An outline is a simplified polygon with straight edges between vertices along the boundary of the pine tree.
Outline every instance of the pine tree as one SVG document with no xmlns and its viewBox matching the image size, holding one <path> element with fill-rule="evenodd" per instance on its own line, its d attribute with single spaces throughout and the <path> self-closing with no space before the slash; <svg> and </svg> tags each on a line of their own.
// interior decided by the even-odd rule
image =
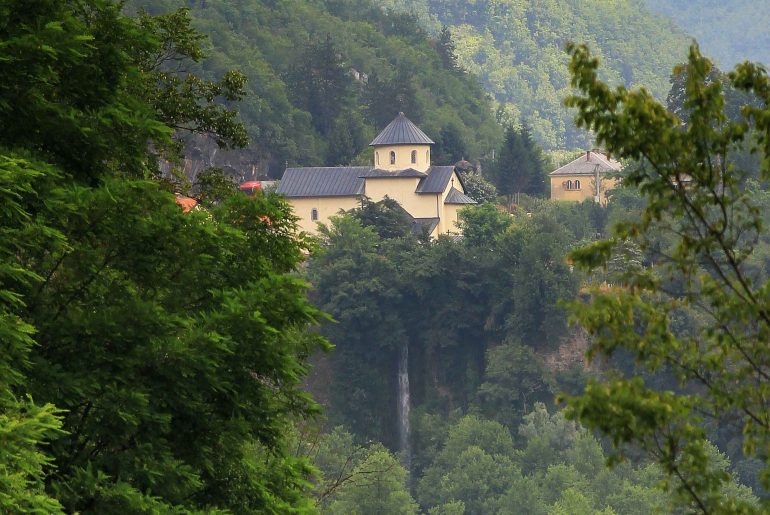
<svg viewBox="0 0 770 515">
<path fill-rule="evenodd" d="M 377 74 L 372 74 L 369 78 L 364 94 L 367 110 L 376 127 L 383 127 L 392 121 L 399 112 L 404 112 L 412 121 L 419 122 L 422 115 L 416 89 L 413 82 L 413 74 L 406 65 L 399 65 L 394 75 L 388 80 Z"/>
<path fill-rule="evenodd" d="M 339 49 L 335 44 L 331 34 L 327 34 L 325 38 L 320 42 L 309 41 L 300 58 L 299 64 L 294 70 L 291 78 L 293 94 L 296 103 L 311 114 L 313 126 L 324 136 L 329 136 L 333 131 L 337 118 L 344 108 L 351 103 L 353 92 L 351 79 L 343 57 Z"/>
<path fill-rule="evenodd" d="M 0 513 L 63 513 L 60 503 L 43 491 L 44 467 L 50 467 L 52 459 L 43 446 L 60 434 L 61 421 L 54 407 L 49 404 L 42 405 L 17 394 L 15 390 L 24 388 L 30 353 L 35 344 L 34 337 L 35 327 L 21 318 L 26 306 L 22 296 L 16 291 L 20 285 L 28 286 L 36 280 L 35 274 L 25 267 L 20 267 L 16 259 L 17 255 L 24 254 L 47 239 L 60 240 L 60 235 L 34 218 L 22 200 L 41 182 L 53 182 L 61 178 L 48 166 L 36 166 L 28 161 L 1 155 L 0 160 L 0 211 L 2 215 L 0 227 L 0 338 L 2 349 L 0 353 Z"/>
<path fill-rule="evenodd" d="M 436 140 L 436 145 L 432 152 L 432 161 L 438 164 L 453 164 L 462 159 L 467 155 L 467 150 L 461 128 L 457 125 L 453 123 L 449 123 L 441 129 Z"/>
<path fill-rule="evenodd" d="M 532 137 L 531 128 L 525 123 L 522 127 L 519 134 L 524 148 L 524 153 L 527 165 L 529 169 L 529 179 L 525 187 L 522 191 L 530 195 L 537 196 L 545 196 L 548 192 L 548 185 L 546 181 L 546 174 L 542 154 L 542 150 Z"/>
<path fill-rule="evenodd" d="M 442 61 L 444 68 L 451 70 L 457 70 L 457 58 L 455 52 L 456 48 L 449 29 L 448 26 L 444 25 L 439 35 L 437 42 L 437 49 Z"/>
<path fill-rule="evenodd" d="M 533 195 L 541 195 L 545 193 L 546 188 L 544 170 L 541 151 L 532 138 L 528 127 L 524 125 L 521 129 L 517 129 L 512 126 L 507 127 L 504 141 L 492 170 L 492 178 L 500 194 L 506 196 L 509 208 L 518 198 L 521 193 L 525 193 Z"/>
<path fill-rule="evenodd" d="M 506 130 L 504 141 L 493 169 L 493 178 L 499 194 L 504 195 L 507 200 L 507 204 L 510 209 L 516 197 L 527 185 L 531 177 L 528 163 L 529 157 L 520 134 L 513 126 L 509 126 Z"/>
</svg>

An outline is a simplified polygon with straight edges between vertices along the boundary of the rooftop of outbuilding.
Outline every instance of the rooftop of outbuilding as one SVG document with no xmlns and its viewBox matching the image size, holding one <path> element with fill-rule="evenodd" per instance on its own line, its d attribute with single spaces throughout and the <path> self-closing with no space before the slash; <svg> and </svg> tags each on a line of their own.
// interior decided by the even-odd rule
<svg viewBox="0 0 770 515">
<path fill-rule="evenodd" d="M 609 157 L 599 150 L 592 150 L 581 154 L 579 157 L 548 174 L 552 176 L 593 175 L 598 171 L 605 172 L 620 171 L 622 167 L 621 163 Z"/>
</svg>

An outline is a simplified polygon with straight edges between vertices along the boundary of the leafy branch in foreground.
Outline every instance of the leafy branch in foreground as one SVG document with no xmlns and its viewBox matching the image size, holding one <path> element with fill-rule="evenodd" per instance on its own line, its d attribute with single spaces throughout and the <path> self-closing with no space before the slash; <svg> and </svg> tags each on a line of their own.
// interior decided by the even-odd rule
<svg viewBox="0 0 770 515">
<path fill-rule="evenodd" d="M 770 284 L 766 267 L 759 265 L 753 255 L 762 252 L 770 242 L 760 206 L 762 195 L 748 178 L 770 179 L 770 81 L 765 68 L 745 62 L 728 75 L 729 83 L 738 90 L 753 94 L 759 102 L 744 106 L 737 120 L 726 116 L 722 82 L 707 80 L 713 65 L 693 45 L 686 65 L 674 72 L 686 72 L 684 108 L 689 116 L 685 123 L 642 90 L 612 89 L 597 78 L 598 62 L 584 46 L 570 45 L 572 84 L 580 93 L 567 99 L 566 105 L 577 108 L 577 124 L 594 131 L 598 142 L 614 155 L 633 163 L 623 180 L 625 186 L 637 188 L 646 202 L 640 218 L 616 225 L 611 241 L 602 241 L 573 253 L 574 263 L 588 270 L 608 265 L 614 249 L 631 239 L 645 253 L 645 266 L 626 270 L 620 286 L 602 291 L 595 287 L 588 303 L 573 302 L 573 318 L 594 338 L 588 356 L 608 358 L 621 351 L 634 357 L 641 375 L 671 371 L 680 382 L 676 391 L 655 389 L 642 377 L 627 377 L 611 373 L 603 380 L 590 383 L 582 396 L 567 399 L 571 416 L 609 435 L 621 454 L 628 443 L 642 448 L 662 466 L 670 478 L 668 483 L 691 508 L 702 513 L 751 513 L 759 508 L 724 487 L 730 475 L 714 465 L 705 428 L 707 422 L 732 419 L 743 427 L 743 452 L 763 459 L 762 485 L 770 485 L 767 465 L 770 448 Z M 747 148 L 760 157 L 760 171 L 740 169 L 738 155 Z M 687 330 L 680 330 L 674 320 L 678 317 L 688 319 Z"/>
<path fill-rule="evenodd" d="M 149 100 L 162 120 L 170 127 L 177 130 L 208 135 L 214 139 L 220 147 L 244 147 L 249 143 L 244 126 L 238 122 L 238 112 L 221 104 L 240 101 L 243 97 L 246 78 L 240 71 L 228 70 L 219 81 L 204 80 L 184 68 L 201 61 L 205 58 L 202 46 L 207 37 L 192 27 L 188 9 L 182 8 L 167 14 L 152 16 L 144 12 L 139 13 L 137 22 L 140 28 L 153 36 L 157 43 L 138 56 L 139 65 L 145 80 L 140 84 L 147 89 L 143 96 Z"/>
<path fill-rule="evenodd" d="M 122 3 L 106 0 L 0 0 L 0 126 L 14 129 L 0 132 L 0 513 L 313 513 L 309 479 L 315 471 L 307 459 L 290 455 L 288 436 L 297 421 L 312 417 L 320 410 L 300 385 L 308 369 L 307 356 L 330 345 L 308 329 L 326 318 L 306 301 L 306 284 L 295 276 L 310 242 L 297 232 L 296 219 L 286 201 L 273 194 L 230 195 L 213 180 L 201 184 L 201 208 L 185 214 L 158 181 L 147 180 L 159 171 L 155 153 L 173 146 L 171 139 L 180 121 L 191 128 L 208 126 L 205 116 L 230 118 L 214 102 L 218 89 L 193 79 L 194 87 L 168 90 L 153 65 L 172 54 L 197 59 L 200 36 L 190 29 L 183 12 L 140 22 L 121 13 Z"/>
</svg>

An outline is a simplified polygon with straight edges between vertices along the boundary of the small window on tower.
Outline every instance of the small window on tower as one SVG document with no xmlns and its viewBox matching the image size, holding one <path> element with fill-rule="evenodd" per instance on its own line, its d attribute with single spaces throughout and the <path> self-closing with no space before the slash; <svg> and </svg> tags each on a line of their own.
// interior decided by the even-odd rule
<svg viewBox="0 0 770 515">
<path fill-rule="evenodd" d="M 414 149 L 411 153 L 411 162 L 412 164 L 416 164 L 417 160 L 417 151 L 415 150 Z"/>
<path fill-rule="evenodd" d="M 393 151 L 391 151 L 390 154 L 390 163 L 391 165 L 395 165 L 396 163 L 396 153 Z"/>
<path fill-rule="evenodd" d="M 579 180 L 576 180 L 574 183 L 574 189 L 579 190 L 581 186 Z"/>
<path fill-rule="evenodd" d="M 311 220 L 313 221 L 317 221 L 318 219 L 318 212 L 317 208 L 313 208 L 311 211 Z"/>
<path fill-rule="evenodd" d="M 377 152 L 375 152 L 375 164 L 378 165 L 379 165 L 379 153 Z"/>
<path fill-rule="evenodd" d="M 429 163 L 430 159 L 430 150 L 426 150 L 426 164 Z"/>
</svg>

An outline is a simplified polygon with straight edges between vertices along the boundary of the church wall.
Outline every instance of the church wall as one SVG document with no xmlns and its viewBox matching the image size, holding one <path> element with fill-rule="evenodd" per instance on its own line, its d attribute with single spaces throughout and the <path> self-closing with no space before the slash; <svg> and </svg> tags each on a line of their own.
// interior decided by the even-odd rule
<svg viewBox="0 0 770 515">
<path fill-rule="evenodd" d="M 465 194 L 463 187 L 456 172 L 453 172 L 452 177 L 448 183 L 441 197 L 441 205 L 443 206 L 441 218 L 438 229 L 440 233 L 459 233 L 461 232 L 457 226 L 458 216 L 458 211 L 467 205 L 461 204 L 444 204 L 444 201 L 453 187 Z"/>
<path fill-rule="evenodd" d="M 390 198 L 398 201 L 401 206 L 415 218 L 423 218 L 440 216 L 440 202 L 437 207 L 437 195 L 415 193 L 420 178 L 396 178 L 392 177 L 382 178 L 374 178 L 368 177 L 365 184 L 365 195 L 375 202 L 382 200 L 386 195 Z"/>
<path fill-rule="evenodd" d="M 374 164 L 375 168 L 386 170 L 402 170 L 412 168 L 419 171 L 426 172 L 430 166 L 430 145 L 392 145 L 390 146 L 379 146 L 375 147 L 375 160 Z M 396 161 L 395 165 L 390 165 L 390 151 L 396 152 Z M 416 164 L 411 163 L 411 154 L 412 150 L 416 150 Z"/>
<path fill-rule="evenodd" d="M 287 198 L 294 212 L 301 219 L 297 222 L 302 230 L 312 234 L 317 234 L 318 231 L 317 226 L 318 222 L 328 225 L 330 217 L 338 214 L 340 210 L 348 210 L 360 207 L 359 197 L 351 196 L 349 197 L 315 197 Z M 318 209 L 318 221 L 312 221 L 312 209 Z"/>
<path fill-rule="evenodd" d="M 441 234 L 450 233 L 458 234 L 461 232 L 457 225 L 457 221 L 459 220 L 458 214 L 459 210 L 467 206 L 467 204 L 444 204 L 443 214 L 438 228 Z"/>
</svg>

